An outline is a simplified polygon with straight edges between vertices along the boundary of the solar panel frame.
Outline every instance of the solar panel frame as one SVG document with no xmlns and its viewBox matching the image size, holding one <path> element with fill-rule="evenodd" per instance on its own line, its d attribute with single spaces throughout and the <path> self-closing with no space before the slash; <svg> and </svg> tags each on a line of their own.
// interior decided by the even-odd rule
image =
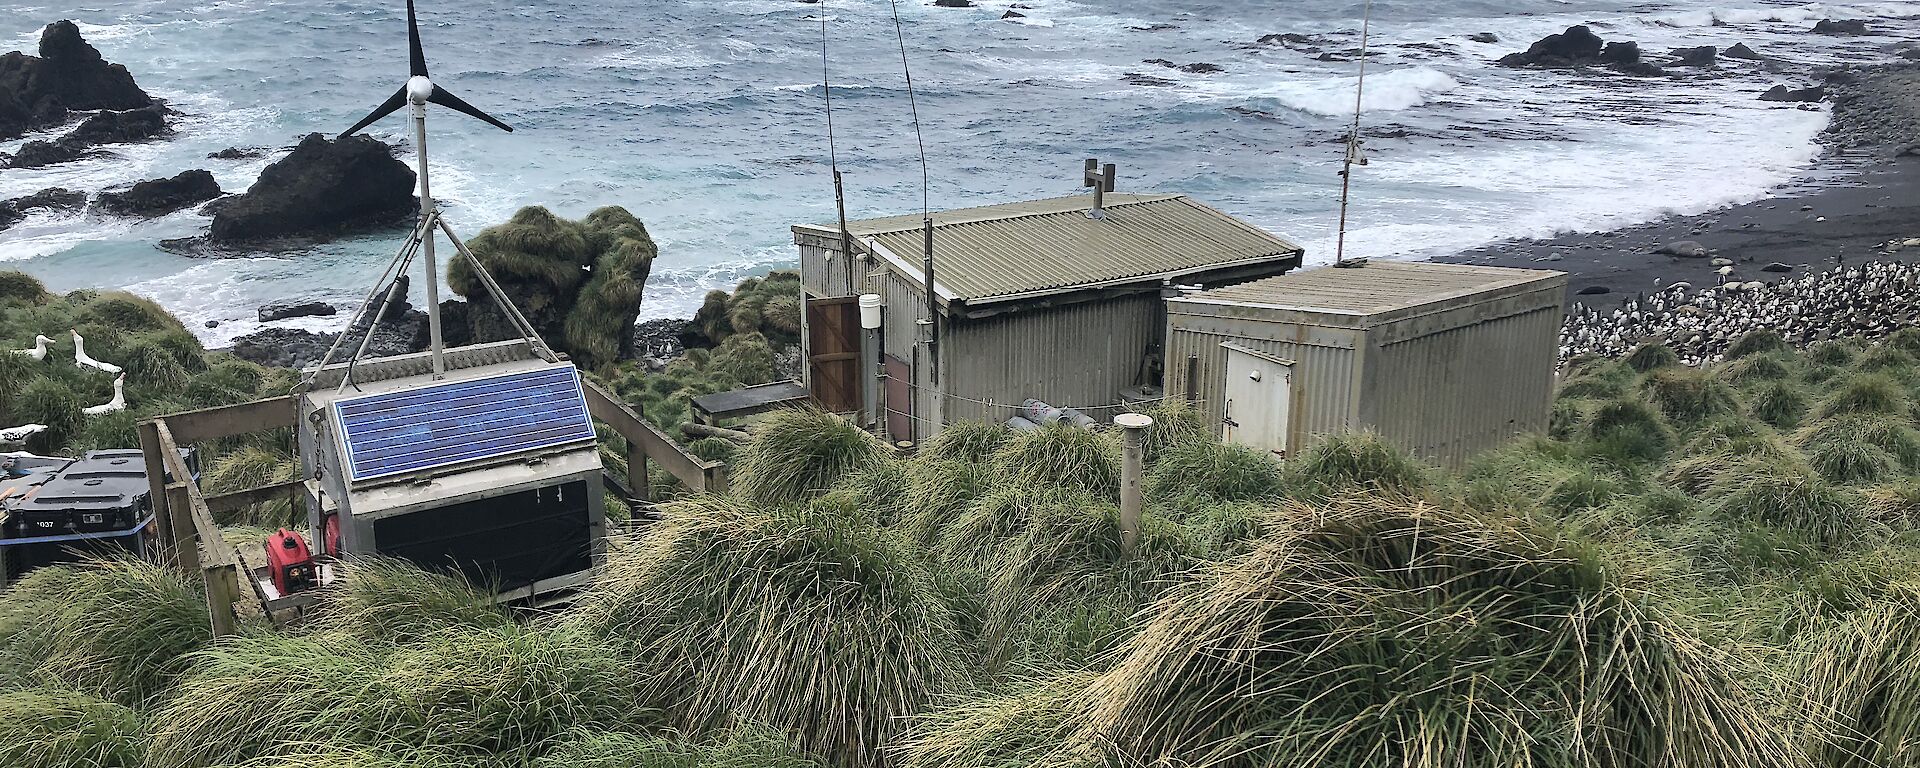
<svg viewBox="0 0 1920 768">
<path fill-rule="evenodd" d="M 331 404 L 342 450 L 342 465 L 351 483 L 360 483 L 582 443 L 591 444 L 597 439 L 578 370 L 569 364 L 493 376 L 440 383 L 425 387 L 340 399 Z"/>
</svg>

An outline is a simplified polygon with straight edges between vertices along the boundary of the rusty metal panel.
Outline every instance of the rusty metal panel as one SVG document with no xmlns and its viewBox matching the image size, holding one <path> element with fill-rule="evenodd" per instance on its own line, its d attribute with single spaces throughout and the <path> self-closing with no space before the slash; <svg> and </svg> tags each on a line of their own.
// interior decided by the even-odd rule
<svg viewBox="0 0 1920 768">
<path fill-rule="evenodd" d="M 954 322 L 945 329 L 943 366 L 952 376 L 946 383 L 945 421 L 1005 421 L 1025 398 L 1037 398 L 1052 404 L 1079 408 L 1095 419 L 1107 421 L 1118 412 L 1119 390 L 1138 384 L 1149 348 L 1158 342 L 1161 332 L 1157 316 L 1160 298 L 1148 292 L 1109 299 Z"/>
</svg>

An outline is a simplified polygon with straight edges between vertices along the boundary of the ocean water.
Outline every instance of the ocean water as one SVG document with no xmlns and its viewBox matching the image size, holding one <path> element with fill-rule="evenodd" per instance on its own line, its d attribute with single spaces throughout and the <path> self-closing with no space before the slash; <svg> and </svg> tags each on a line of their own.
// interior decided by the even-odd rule
<svg viewBox="0 0 1920 768">
<path fill-rule="evenodd" d="M 823 81 L 821 16 L 825 15 L 835 143 L 853 217 L 918 211 L 922 176 L 888 0 L 664 0 L 648 3 L 422 2 L 422 34 L 435 81 L 517 127 L 512 135 L 439 109 L 430 123 L 435 189 L 450 223 L 469 236 L 532 203 L 575 217 L 603 205 L 623 205 L 644 220 L 661 248 L 642 310 L 647 318 L 688 314 L 704 292 L 794 261 L 789 225 L 833 218 Z M 1601 229 L 1755 199 L 1809 169 L 1826 113 L 1756 100 L 1772 84 L 1806 85 L 1804 73 L 1736 61 L 1709 75 L 1658 81 L 1497 68 L 1493 60 L 1572 23 L 1590 23 L 1603 38 L 1637 40 L 1646 51 L 1741 42 L 1794 65 L 1883 62 L 1920 36 L 1917 4 L 1586 0 L 1377 0 L 1361 118 L 1371 164 L 1356 170 L 1347 248 L 1352 256 L 1417 260 L 1504 238 Z M 1122 191 L 1182 191 L 1306 245 L 1312 262 L 1332 259 L 1343 135 L 1352 116 L 1357 64 L 1255 40 L 1270 32 L 1324 35 L 1321 53 L 1357 47 L 1363 3 L 1355 0 L 1201 0 L 1136 3 L 1022 0 L 1024 19 L 1001 20 L 1010 0 L 959 10 L 902 0 L 899 5 L 930 170 L 926 199 L 936 209 L 1077 192 L 1083 157 L 1118 163 Z M 72 17 L 95 45 L 183 114 L 173 138 L 46 170 L 0 170 L 0 199 L 59 185 L 91 192 L 205 167 L 230 191 L 243 190 L 270 160 L 214 161 L 207 154 L 231 146 L 285 149 L 307 132 L 338 132 L 388 96 L 406 76 L 404 5 L 396 0 L 128 0 L 88 5 L 0 0 L 0 47 L 33 50 L 43 23 Z M 400 243 L 391 231 L 255 258 L 204 260 L 164 253 L 155 243 L 203 231 L 208 220 L 190 211 L 148 221 L 40 213 L 0 236 L 0 268 L 28 270 L 56 288 L 123 287 L 159 300 L 215 345 L 256 329 L 254 308 L 277 298 L 356 303 Z M 1843 39 L 1806 33 L 1821 18 L 1866 18 L 1885 35 Z M 1193 75 L 1142 62 L 1215 63 L 1225 71 Z M 407 125 L 396 115 L 368 132 L 398 141 Z M 330 317 L 289 323 L 319 330 L 345 321 Z M 1478 31 L 1498 34 L 1498 45 L 1467 41 Z"/>
</svg>

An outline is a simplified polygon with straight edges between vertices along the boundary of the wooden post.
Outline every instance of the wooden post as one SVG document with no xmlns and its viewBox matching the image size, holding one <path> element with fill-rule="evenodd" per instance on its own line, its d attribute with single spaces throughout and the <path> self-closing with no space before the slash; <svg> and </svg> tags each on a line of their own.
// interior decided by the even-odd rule
<svg viewBox="0 0 1920 768">
<path fill-rule="evenodd" d="M 165 478 L 165 464 L 161 452 L 161 444 L 156 425 L 151 421 L 138 424 L 137 429 L 144 459 L 144 465 L 149 487 L 149 503 L 156 522 L 157 544 L 155 553 L 157 562 L 164 566 L 180 567 L 172 518 L 169 512 L 171 506 Z"/>
<path fill-rule="evenodd" d="M 166 506 L 172 532 L 172 546 L 177 565 L 183 571 L 189 574 L 200 571 L 202 562 L 197 542 L 196 530 L 191 511 L 191 502 L 186 482 L 177 481 L 166 484 Z"/>
<path fill-rule="evenodd" d="M 1141 483 L 1144 470 L 1144 430 L 1153 424 L 1152 418 L 1142 414 L 1127 413 L 1115 417 L 1115 424 L 1123 428 L 1123 471 L 1120 491 L 1121 505 L 1122 550 L 1124 555 L 1131 556 L 1138 542 L 1143 502 Z"/>
<path fill-rule="evenodd" d="M 651 501 L 649 472 L 647 455 L 643 447 L 636 441 L 628 440 L 627 445 L 627 477 L 628 487 L 635 501 L 646 502 Z"/>
<path fill-rule="evenodd" d="M 237 633 L 237 618 L 234 605 L 238 598 L 239 588 L 236 566 L 231 563 L 209 566 L 204 572 L 205 588 L 213 635 L 216 639 L 231 636 Z"/>
</svg>

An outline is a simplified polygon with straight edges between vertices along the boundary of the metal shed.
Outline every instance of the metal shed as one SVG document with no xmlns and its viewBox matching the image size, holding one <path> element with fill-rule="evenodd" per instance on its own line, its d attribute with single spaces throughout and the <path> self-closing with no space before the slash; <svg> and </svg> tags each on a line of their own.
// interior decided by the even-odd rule
<svg viewBox="0 0 1920 768">
<path fill-rule="evenodd" d="M 1566 275 L 1560 272 L 1441 264 L 1377 261 L 1354 267 L 1322 268 L 1183 296 L 1168 300 L 1169 396 L 1189 398 L 1221 431 L 1221 438 L 1286 454 L 1303 450 L 1327 434 L 1368 428 L 1426 459 L 1451 467 L 1520 433 L 1544 431 L 1549 419 L 1558 334 L 1564 310 Z"/>
<path fill-rule="evenodd" d="M 803 341 L 808 389 L 825 408 L 848 412 L 859 410 L 868 387 L 881 387 L 880 425 L 893 440 L 922 440 L 957 420 L 1004 420 L 1027 398 L 1094 409 L 1094 417 L 1110 417 L 1125 388 L 1160 385 L 1164 316 L 1163 291 L 1173 284 L 1217 286 L 1280 274 L 1300 264 L 1300 247 L 1180 194 L 1109 194 L 1058 198 L 933 213 L 934 301 L 928 302 L 922 265 L 924 224 L 920 214 L 850 222 L 846 246 L 836 224 L 794 226 L 806 302 Z M 882 301 L 881 329 L 871 343 L 881 376 L 868 375 L 856 299 L 861 294 L 878 294 Z"/>
</svg>

